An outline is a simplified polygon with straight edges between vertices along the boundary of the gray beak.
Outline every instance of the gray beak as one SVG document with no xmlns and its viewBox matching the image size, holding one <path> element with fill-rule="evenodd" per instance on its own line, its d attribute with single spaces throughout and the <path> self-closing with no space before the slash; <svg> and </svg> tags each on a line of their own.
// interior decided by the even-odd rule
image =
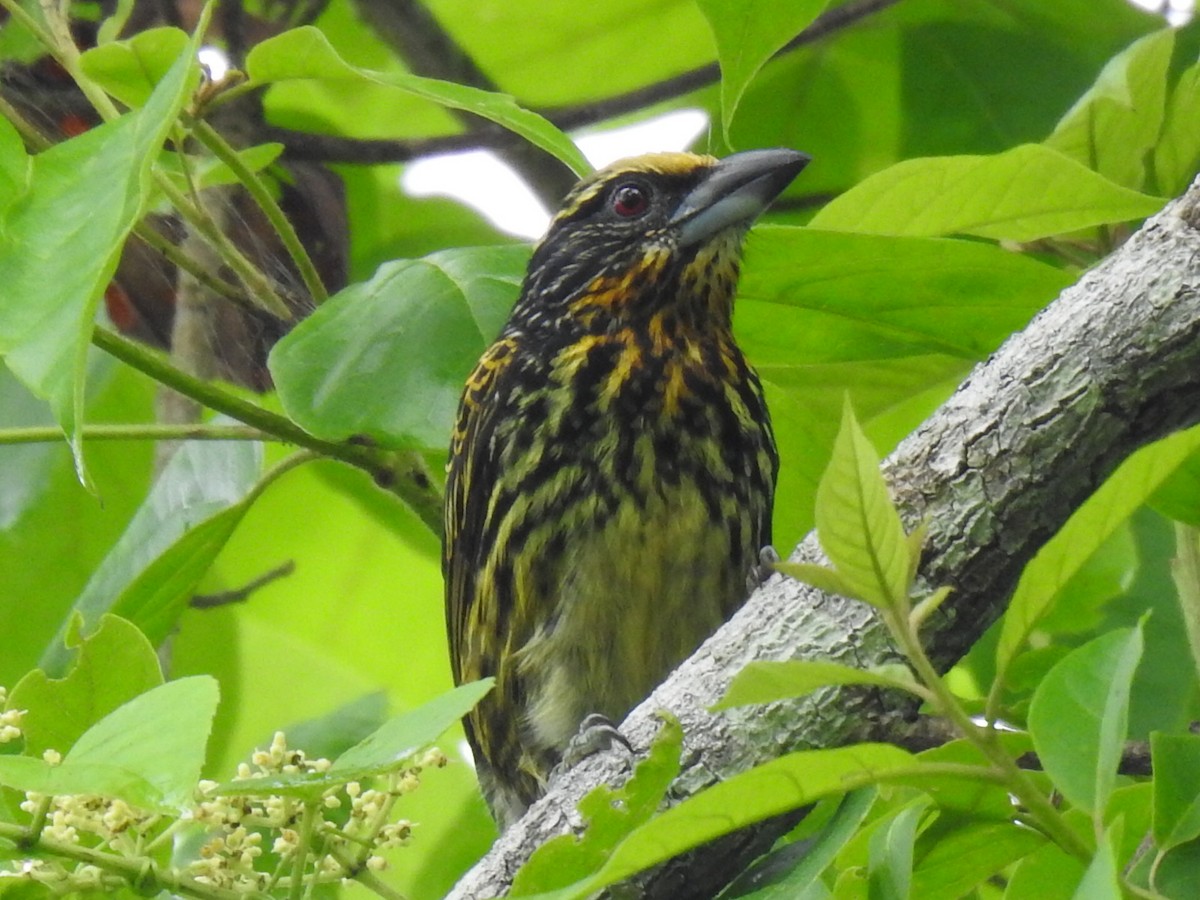
<svg viewBox="0 0 1200 900">
<path fill-rule="evenodd" d="M 811 160 L 808 155 L 788 149 L 768 149 L 736 153 L 719 161 L 699 185 L 686 196 L 669 221 L 669 225 L 677 228 L 679 247 L 687 247 L 707 240 L 728 227 L 753 222 Z"/>
</svg>

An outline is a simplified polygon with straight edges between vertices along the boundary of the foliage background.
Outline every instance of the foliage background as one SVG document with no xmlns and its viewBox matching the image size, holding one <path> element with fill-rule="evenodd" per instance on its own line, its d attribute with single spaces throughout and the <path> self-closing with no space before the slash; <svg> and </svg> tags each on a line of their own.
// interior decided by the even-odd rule
<svg viewBox="0 0 1200 900">
<path fill-rule="evenodd" d="M 1186 28 L 1106 67 L 1112 58 L 1163 24 L 1117 0 L 920 0 L 843 6 L 866 14 L 757 68 L 757 63 L 792 39 L 826 4 L 599 0 L 583 7 L 544 0 L 429 0 L 427 9 L 497 87 L 556 122 L 597 126 L 684 107 L 706 109 L 714 125 L 704 144 L 714 151 L 790 145 L 815 158 L 769 221 L 776 227 L 807 223 L 818 209 L 818 232 L 762 227 L 750 239 L 736 327 L 767 385 L 785 461 L 775 528 L 780 549 L 789 548 L 811 527 L 816 480 L 828 460 L 846 390 L 878 448 L 892 447 L 982 359 L 1142 217 L 1187 185 L 1200 157 L 1197 28 Z M 323 460 L 289 470 L 255 497 L 194 588 L 204 595 L 237 588 L 290 559 L 294 572 L 255 591 L 248 602 L 201 612 L 167 600 L 170 676 L 210 672 L 220 680 L 222 698 L 206 770 L 223 776 L 276 729 L 346 710 L 369 718 L 416 706 L 450 687 L 443 631 L 437 538 L 409 507 L 342 462 Z M 116 544 L 149 494 L 155 453 L 148 441 L 85 441 L 92 492 L 81 487 L 70 450 L 60 443 L 6 444 L 7 430 L 56 422 L 48 406 L 7 370 L 0 371 L 0 682 L 11 686 L 47 656 L 69 613 L 105 561 L 130 579 L 147 565 L 133 544 Z M 310 431 L 334 438 L 365 429 L 395 448 L 418 451 L 438 471 L 449 426 L 446 387 L 462 380 L 513 295 L 524 249 L 461 256 L 468 277 L 500 287 L 447 295 L 444 321 L 413 338 L 386 311 L 410 312 L 415 280 L 367 290 L 370 316 L 346 331 L 306 332 L 307 348 L 291 357 L 292 372 L 323 372 L 354 342 L 388 320 L 405 389 L 397 393 L 391 367 L 362 384 L 348 380 L 283 390 L 283 407 Z M 1145 630 L 1152 649 L 1134 684 L 1130 735 L 1181 728 L 1196 715 L 1196 683 L 1167 571 L 1172 531 L 1159 513 L 1145 509 L 1114 531 L 1091 563 L 1069 582 L 1010 677 L 1010 708 L 1017 716 L 1049 664 L 1090 636 L 1156 609 Z M 382 82 L 316 72 L 270 83 L 262 102 L 270 127 L 357 141 L 388 139 L 395 159 L 421 152 L 430 137 L 462 148 L 493 140 L 463 133 L 463 122 L 444 107 Z M 449 248 L 515 244 L 474 213 L 446 200 L 410 198 L 398 189 L 399 162 L 368 165 L 333 162 L 346 187 L 351 282 L 367 282 L 383 263 Z M 1068 127 L 1047 142 L 1105 178 L 1093 196 L 1071 180 L 1029 186 L 1019 170 L 981 172 L 957 188 L 942 172 L 915 197 L 838 207 L 828 201 L 905 159 L 1001 152 L 1046 140 L 1092 85 L 1090 123 L 1116 123 L 1080 145 Z M 468 767 L 459 763 L 431 776 L 403 814 L 421 823 L 415 847 L 396 855 L 395 881 L 410 897 L 440 897 L 494 836 Z M 87 358 L 86 423 L 153 422 L 155 382 L 94 349 Z M 404 73 L 407 61 L 372 25 L 371 3 L 330 0 L 314 22 L 345 61 L 381 73 Z M 181 481 L 240 498 L 261 469 L 254 455 L 205 443 Z M 386 407 L 372 432 L 305 401 L 324 390 L 364 391 L 362 405 Z M 1028 219 L 1050 207 L 1063 217 L 1050 226 L 1006 234 L 993 190 L 1012 188 Z M 967 695 L 987 693 L 992 637 L 974 651 L 952 682 Z M 1194 487 L 1183 475 L 1157 498 L 1175 515 L 1195 520 Z M 972 221 L 946 219 L 923 230 L 917 213 L 934 197 L 951 197 Z M 0 289 L 0 326 L 52 301 Z M 28 43 L 11 23 L 0 32 L 0 52 L 14 62 L 28 57 Z M 275 131 L 301 151 L 320 157 L 322 145 Z M 387 423 L 416 409 L 423 424 L 394 430 Z M 1105 102 L 1135 108 L 1139 115 L 1105 118 Z M 21 334 L 0 335 L 5 354 L 21 349 Z M 222 506 L 184 513 L 189 528 Z M 951 233 L 975 237 L 951 244 L 928 239 Z M 270 443 L 267 465 L 288 451 Z M 276 354 L 276 379 L 290 360 Z M 254 400 L 279 410 L 278 396 Z M 715 79 L 718 52 L 726 78 Z"/>
</svg>

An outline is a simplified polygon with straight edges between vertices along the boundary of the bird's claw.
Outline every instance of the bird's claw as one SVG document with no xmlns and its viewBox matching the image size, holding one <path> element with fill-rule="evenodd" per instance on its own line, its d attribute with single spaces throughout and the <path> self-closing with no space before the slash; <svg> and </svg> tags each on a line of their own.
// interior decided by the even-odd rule
<svg viewBox="0 0 1200 900">
<path fill-rule="evenodd" d="M 583 719 L 576 734 L 564 750 L 558 764 L 553 770 L 551 778 L 573 767 L 594 754 L 610 750 L 616 745 L 621 745 L 632 754 L 633 748 L 629 741 L 619 730 L 616 724 L 605 716 L 593 713 Z"/>
<path fill-rule="evenodd" d="M 775 572 L 774 565 L 782 560 L 779 554 L 770 544 L 759 549 L 758 562 L 750 566 L 746 578 L 747 594 L 752 593 L 764 584 L 769 577 Z"/>
</svg>

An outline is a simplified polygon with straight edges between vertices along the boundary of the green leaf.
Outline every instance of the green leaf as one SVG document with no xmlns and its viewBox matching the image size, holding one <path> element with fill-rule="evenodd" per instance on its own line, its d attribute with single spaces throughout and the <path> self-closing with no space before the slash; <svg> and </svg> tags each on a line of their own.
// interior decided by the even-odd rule
<svg viewBox="0 0 1200 900">
<path fill-rule="evenodd" d="M 183 55 L 189 46 L 189 36 L 179 28 L 160 27 L 145 30 L 125 40 L 102 44 L 84 51 L 80 61 L 84 73 L 125 105 L 135 109 L 146 103 L 157 84 L 165 78 L 175 61 Z"/>
<path fill-rule="evenodd" d="M 253 84 L 265 84 L 298 79 L 368 83 L 387 85 L 444 106 L 473 113 L 509 129 L 557 158 L 579 175 L 589 172 L 590 167 L 578 149 L 569 138 L 544 118 L 519 106 L 511 96 L 485 91 L 465 85 L 422 77 L 402 72 L 380 72 L 357 68 L 343 60 L 322 32 L 310 25 L 288 31 L 255 45 L 247 56 L 245 69 Z"/>
<path fill-rule="evenodd" d="M 862 599 L 836 569 L 816 564 L 790 561 L 773 564 L 773 570 L 809 585 L 827 593 L 839 595 L 852 599 Z"/>
<path fill-rule="evenodd" d="M 1200 447 L 1200 429 L 1195 428 L 1171 436 L 1136 452 L 1089 498 L 1025 568 L 1004 618 L 996 653 L 997 678 L 1003 679 L 1011 662 L 1032 631 L 1046 614 L 1060 591 L 1104 542 L 1143 503 Z"/>
<path fill-rule="evenodd" d="M 1032 698 L 1028 718 L 1030 732 L 1043 768 L 1065 797 L 1100 821 L 1115 784 L 1117 769 L 1127 735 L 1128 703 L 1132 679 L 1143 650 L 1141 625 L 1108 633 L 1071 652 L 1048 672 Z"/>
<path fill-rule="evenodd" d="M 1095 226 L 1139 219 L 1159 211 L 1164 201 L 1120 186 L 1052 148 L 1032 143 L 990 156 L 952 156 L 905 160 L 869 177 L 822 208 L 812 220 L 812 227 L 902 236 L 935 236 L 961 234 L 1026 242 Z"/>
<path fill-rule="evenodd" d="M 316 796 L 330 786 L 390 772 L 410 762 L 416 753 L 433 742 L 472 708 L 492 687 L 495 680 L 490 678 L 456 687 L 420 707 L 390 719 L 360 742 L 340 755 L 329 769 L 322 773 L 282 774 L 225 782 L 216 789 L 219 794 L 253 795 L 276 793 Z"/>
<path fill-rule="evenodd" d="M 911 896 L 929 900 L 954 900 L 966 896 L 1011 865 L 1046 845 L 1046 838 L 1033 829 L 1008 822 L 978 821 L 943 814 L 935 825 L 939 832 L 938 839 L 930 849 L 919 853 L 919 859 L 913 871 Z"/>
<path fill-rule="evenodd" d="M 537 850 L 515 875 L 508 897 L 525 897 L 570 886 L 574 882 L 597 871 L 603 865 L 614 845 L 651 817 L 660 804 L 670 784 L 679 773 L 683 732 L 678 720 L 664 714 L 663 723 L 645 759 L 639 762 L 630 780 L 618 790 L 600 785 L 579 802 L 579 810 L 587 822 L 587 829 L 582 837 L 563 835 L 548 841 Z"/>
<path fill-rule="evenodd" d="M 1155 146 L 1153 159 L 1156 184 L 1160 192 L 1167 196 L 1175 196 L 1183 192 L 1200 171 L 1200 62 L 1197 62 L 1182 73 L 1173 90 L 1167 108 L 1161 136 Z"/>
<path fill-rule="evenodd" d="M 29 757 L 0 757 L 0 782 L 21 790 L 55 794 L 101 794 L 118 797 L 143 808 L 178 810 L 190 803 L 205 757 L 206 744 L 216 710 L 219 692 L 216 680 L 208 676 L 194 676 L 159 685 L 118 707 L 84 732 L 57 767 Z"/>
<path fill-rule="evenodd" d="M 83 615 L 85 627 L 92 627 L 105 612 L 113 611 L 132 621 L 156 644 L 171 630 L 198 582 L 258 493 L 262 449 L 256 442 L 187 442 L 175 453 L 117 543 L 99 565 L 71 609 Z M 65 621 L 57 637 L 45 650 L 40 664 L 50 675 L 64 671 L 67 659 L 62 637 L 66 632 Z"/>
<path fill-rule="evenodd" d="M 779 847 L 761 861 L 769 866 L 777 855 L 795 857 L 798 849 L 803 853 L 788 872 L 773 878 L 769 884 L 748 894 L 734 894 L 741 900 L 807 900 L 814 895 L 806 892 L 824 890 L 820 876 L 861 827 L 879 792 L 873 786 L 849 792 L 842 800 L 834 814 L 813 838 Z M 754 877 L 755 868 L 746 873 Z M 814 896 L 829 896 L 827 892 Z"/>
<path fill-rule="evenodd" d="M 30 160 L 25 151 L 23 141 L 18 131 L 6 118 L 0 116 L 0 216 L 24 194 L 28 187 L 30 176 Z"/>
<path fill-rule="evenodd" d="M 711 709 L 717 711 L 743 705 L 756 704 L 803 696 L 825 686 L 852 684 L 867 684 L 910 691 L 918 688 L 908 668 L 899 664 L 862 669 L 827 661 L 813 660 L 788 660 L 775 662 L 751 662 L 737 673 L 725 694 Z"/>
<path fill-rule="evenodd" d="M 782 457 L 788 462 L 781 469 L 774 531 L 778 546 L 790 546 L 812 527 L 816 486 L 827 464 L 847 389 L 865 428 L 880 449 L 894 445 L 955 388 L 975 361 L 982 359 L 1072 281 L 1070 273 L 978 241 L 886 237 L 761 225 L 750 232 L 735 314 L 736 335 L 764 384 Z"/>
<path fill-rule="evenodd" d="M 914 849 L 918 826 L 929 805 L 928 799 L 924 799 L 902 810 L 889 822 L 875 830 L 871 837 L 869 844 L 868 896 L 872 900 L 907 900 L 910 895 Z"/>
<path fill-rule="evenodd" d="M 1121 900 L 1126 895 L 1122 889 L 1112 848 L 1112 832 L 1119 829 L 1119 821 L 1099 842 L 1096 852 L 1086 870 L 1073 896 L 1073 900 Z"/>
<path fill-rule="evenodd" d="M 1136 190 L 1142 189 L 1146 182 L 1145 164 L 1158 142 L 1164 114 L 1167 72 L 1174 44 L 1174 31 L 1168 28 L 1141 38 L 1107 63 L 1094 84 L 1065 115 L 1045 143 L 1097 172 L 1114 183 Z"/>
<path fill-rule="evenodd" d="M 898 513 L 891 500 L 879 466 L 880 460 L 856 421 L 847 398 L 843 411 L 842 425 L 833 449 L 833 456 L 817 490 L 816 522 L 821 545 L 844 581 L 865 601 L 882 608 L 892 608 L 906 601 L 908 564 L 906 539 Z"/>
<path fill-rule="evenodd" d="M 897 772 L 911 769 L 915 761 L 909 753 L 892 745 L 861 744 L 830 750 L 804 751 L 787 755 L 728 779 L 670 809 L 636 829 L 615 848 L 602 868 L 593 876 L 556 891 L 537 895 L 539 900 L 562 900 L 586 897 L 600 889 L 739 828 L 791 810 L 821 798 L 874 784 Z"/>
<path fill-rule="evenodd" d="M 964 739 L 958 739 L 923 752 L 917 757 L 923 766 L 894 782 L 918 789 L 930 795 L 942 811 L 961 812 L 972 820 L 1012 822 L 1013 811 L 1011 796 L 1003 783 L 997 783 L 990 775 L 992 765 L 979 748 Z M 1033 750 L 1029 734 L 1022 732 L 997 732 L 993 737 L 1010 757 L 1017 758 Z M 950 776 L 939 771 L 938 766 L 947 764 L 959 769 L 971 766 L 978 768 L 978 777 Z"/>
<path fill-rule="evenodd" d="M 153 162 L 198 76 L 195 39 L 180 55 L 143 108 L 50 148 L 31 159 L 28 194 L 8 210 L 0 236 L 0 283 L 5 286 L 5 301 L 0 303 L 0 350 L 13 373 L 37 395 L 48 401 L 72 448 L 81 480 L 87 481 L 79 427 L 82 423 L 86 355 L 97 303 L 114 270 L 123 242 L 142 214 L 151 192 Z M 47 260 L 53 260 L 54 277 L 47 277 Z"/>
<path fill-rule="evenodd" d="M 158 658 L 149 642 L 131 623 L 115 616 L 104 615 L 94 633 L 79 643 L 74 664 L 64 679 L 51 679 L 40 669 L 34 669 L 18 682 L 9 694 L 7 707 L 29 710 L 23 725 L 26 753 L 37 756 L 48 749 L 66 753 L 84 732 L 101 718 L 145 691 L 163 683 Z"/>
<path fill-rule="evenodd" d="M 1086 867 L 1077 858 L 1068 854 L 1055 844 L 1046 842 L 1043 846 L 1026 857 L 1016 866 L 1004 895 L 1005 900 L 1071 900 L 1074 888 L 1082 878 Z"/>
<path fill-rule="evenodd" d="M 697 4 L 707 20 L 715 38 L 722 75 L 721 94 L 722 119 L 726 136 L 739 102 L 747 86 L 764 64 L 793 37 L 803 31 L 828 5 L 829 0 L 801 0 L 783 5 L 762 0 L 697 0 Z"/>
<path fill-rule="evenodd" d="M 1153 832 L 1155 843 L 1161 852 L 1200 837 L 1200 736 L 1192 734 L 1175 734 L 1155 733 L 1150 736 L 1154 776 L 1154 807 Z"/>
<path fill-rule="evenodd" d="M 493 688 L 494 680 L 489 678 L 459 686 L 416 709 L 390 719 L 370 735 L 339 756 L 334 762 L 331 773 L 362 772 L 372 773 L 389 771 L 424 747 L 432 743 L 476 705 Z"/>
<path fill-rule="evenodd" d="M 86 731 L 63 759 L 62 766 L 87 765 L 113 766 L 134 773 L 152 785 L 158 793 L 160 806 L 182 807 L 190 802 L 205 759 L 206 745 L 219 699 L 219 688 L 215 679 L 208 676 L 191 676 L 158 686 L 119 707 Z"/>
<path fill-rule="evenodd" d="M 286 412 L 311 434 L 334 441 L 362 434 L 387 447 L 420 447 L 444 452 L 463 385 L 478 357 L 497 334 L 517 293 L 528 255 L 527 247 L 513 246 L 442 251 L 421 259 L 384 264 L 370 281 L 347 288 L 321 306 L 276 345 L 268 361 Z"/>
<path fill-rule="evenodd" d="M 914 630 L 919 630 L 924 621 L 938 609 L 953 592 L 953 588 L 946 586 L 941 586 L 915 604 L 910 615 L 910 622 Z M 914 577 L 913 571 L 910 567 L 910 580 Z M 914 561 L 911 557 L 910 563 Z"/>
</svg>

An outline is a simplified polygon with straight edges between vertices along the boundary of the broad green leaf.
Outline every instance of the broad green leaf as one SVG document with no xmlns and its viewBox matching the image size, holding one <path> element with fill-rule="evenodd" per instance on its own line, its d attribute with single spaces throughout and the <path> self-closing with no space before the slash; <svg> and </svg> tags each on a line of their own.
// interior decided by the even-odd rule
<svg viewBox="0 0 1200 900">
<path fill-rule="evenodd" d="M 143 108 L 50 148 L 32 159 L 28 193 L 8 211 L 0 237 L 0 283 L 5 286 L 4 300 L 0 302 L 0 350 L 12 372 L 34 392 L 49 403 L 72 448 L 81 479 L 87 482 L 81 436 L 86 355 L 97 303 L 114 270 L 124 240 L 142 214 L 151 192 L 153 161 L 198 75 L 195 39 L 176 61 Z M 55 277 L 47 277 L 47 262 L 52 261 Z"/>
<path fill-rule="evenodd" d="M 948 819 L 936 842 L 925 852 L 918 846 L 919 858 L 913 871 L 911 896 L 929 900 L 954 900 L 964 897 L 1012 864 L 1046 845 L 1046 838 L 1033 829 L 1008 822 L 978 821 L 943 814 L 943 818 Z M 944 821 L 940 818 L 934 827 L 942 826 Z"/>
<path fill-rule="evenodd" d="M 776 545 L 789 547 L 811 528 L 816 486 L 828 462 L 845 392 L 849 391 L 866 430 L 880 450 L 889 449 L 953 390 L 970 369 L 1070 283 L 1072 275 L 1033 260 L 977 241 L 869 236 L 790 227 L 758 226 L 748 236 L 744 270 L 735 312 L 735 327 L 739 341 L 764 382 L 783 461 L 778 496 L 789 500 L 776 503 Z"/>
<path fill-rule="evenodd" d="M 840 595 L 852 599 L 862 599 L 836 569 L 816 564 L 799 562 L 782 562 L 774 565 L 774 570 L 780 573 L 814 587 L 827 593 Z"/>
<path fill-rule="evenodd" d="M 1155 213 L 1164 201 L 1120 186 L 1052 148 L 1035 144 L 1025 144 L 992 156 L 952 156 L 907 160 L 869 177 L 822 208 L 812 220 L 813 228 L 902 236 L 940 236 L 960 234 L 1025 242 L 1095 226 L 1139 219 Z"/>
<path fill-rule="evenodd" d="M 997 677 L 1003 679 L 1011 662 L 1037 624 L 1047 613 L 1059 592 L 1084 565 L 1096 549 L 1200 447 L 1200 429 L 1193 429 L 1171 436 L 1136 452 L 1084 503 L 1026 567 L 1005 615 L 996 652 Z"/>
<path fill-rule="evenodd" d="M 159 685 L 118 707 L 83 733 L 58 766 L 30 757 L 0 756 L 0 783 L 22 790 L 51 794 L 100 794 L 123 798 L 134 805 L 154 809 L 180 809 L 190 802 L 204 762 L 206 745 L 218 701 L 217 681 L 209 676 L 194 676 Z"/>
<path fill-rule="evenodd" d="M 1073 896 L 1073 900 L 1121 900 L 1125 895 L 1121 885 L 1111 843 L 1111 829 L 1098 844 L 1096 852 L 1088 866 Z M 1118 829 L 1119 823 L 1113 827 Z"/>
<path fill-rule="evenodd" d="M 1129 694 L 1133 676 L 1143 650 L 1141 626 L 1108 633 L 1071 652 L 1046 675 L 1033 697 L 1028 714 L 1029 729 L 1042 766 L 1055 785 L 1070 802 L 1101 820 L 1113 789 L 1127 731 Z"/>
<path fill-rule="evenodd" d="M 255 45 L 247 56 L 245 69 L 253 84 L 264 84 L 299 79 L 311 79 L 381 84 L 390 86 L 447 107 L 474 113 L 509 129 L 557 158 L 579 175 L 589 172 L 590 166 L 570 139 L 544 118 L 519 106 L 511 96 L 489 92 L 465 85 L 398 72 L 379 72 L 357 68 L 344 61 L 320 30 L 310 25 L 288 31 Z"/>
<path fill-rule="evenodd" d="M 1175 196 L 1183 192 L 1200 171 L 1200 62 L 1196 62 L 1181 74 L 1172 92 L 1167 108 L 1161 136 L 1153 149 L 1153 159 L 1155 179 L 1159 192 L 1167 196 Z"/>
<path fill-rule="evenodd" d="M 820 879 L 821 875 L 862 825 L 879 792 L 873 786 L 849 792 L 842 800 L 834 814 L 815 836 L 806 840 L 802 854 L 785 875 L 773 877 L 770 884 L 749 894 L 737 894 L 743 900 L 812 900 L 829 896 Z M 759 862 L 771 866 L 776 854 L 796 857 L 797 843 L 780 846 Z M 754 876 L 754 869 L 746 874 Z"/>
<path fill-rule="evenodd" d="M 494 686 L 491 678 L 459 686 L 415 710 L 401 714 L 387 721 L 371 734 L 339 756 L 334 762 L 331 773 L 388 771 L 424 747 L 432 743 L 479 702 Z"/>
<path fill-rule="evenodd" d="M 726 134 L 742 95 L 749 83 L 771 56 L 811 23 L 828 6 L 828 0 L 803 0 L 782 5 L 761 0 L 697 0 L 697 4 L 707 20 L 715 38 L 722 75 L 721 95 L 722 117 Z"/>
<path fill-rule="evenodd" d="M 444 450 L 464 382 L 479 355 L 497 334 L 516 295 L 529 251 L 521 246 L 446 250 L 421 259 L 386 263 L 370 281 L 347 288 L 321 306 L 276 345 L 268 361 L 286 412 L 309 432 L 331 441 L 365 434 L 383 446 Z"/>
<path fill-rule="evenodd" d="M 1074 890 L 1085 872 L 1085 865 L 1075 857 L 1068 854 L 1055 844 L 1046 842 L 1040 849 L 1036 850 L 1020 862 L 1014 870 L 1004 895 L 1005 900 L 1071 900 Z"/>
<path fill-rule="evenodd" d="M 130 620 L 156 645 L 166 639 L 177 625 L 180 616 L 192 598 L 196 588 L 239 524 L 257 495 L 257 490 L 252 490 L 243 499 L 203 520 L 183 533 L 173 544 L 136 574 L 108 609 L 114 614 Z"/>
<path fill-rule="evenodd" d="M 638 828 L 617 845 L 602 868 L 593 876 L 558 890 L 537 895 L 537 900 L 562 900 L 587 897 L 602 888 L 744 826 L 794 809 L 821 798 L 875 784 L 897 773 L 913 769 L 915 758 L 895 745 L 861 744 L 830 750 L 806 751 L 790 754 L 727 779 L 659 815 Z"/>
<path fill-rule="evenodd" d="M 51 679 L 40 669 L 32 670 L 13 687 L 8 699 L 8 707 L 30 710 L 23 724 L 26 754 L 38 755 L 49 748 L 65 754 L 86 730 L 104 716 L 140 694 L 162 683 L 163 679 L 155 649 L 131 623 L 115 616 L 104 615 L 95 633 L 79 642 L 74 664 L 64 679 Z"/>
<path fill-rule="evenodd" d="M 930 764 L 929 769 L 919 769 L 896 782 L 922 791 L 931 796 L 941 810 L 963 813 L 972 820 L 1011 823 L 1013 811 L 1011 797 L 1005 785 L 987 777 L 992 764 L 975 745 L 964 739 L 958 739 L 923 752 L 917 757 L 921 762 Z M 993 737 L 1013 759 L 1032 752 L 1033 746 L 1028 734 L 1023 732 L 997 732 Z M 979 778 L 951 777 L 936 771 L 939 764 L 978 767 Z"/>
<path fill-rule="evenodd" d="M 111 42 L 86 50 L 81 57 L 81 65 L 86 75 L 127 106 L 134 108 L 140 107 L 147 101 L 156 85 L 164 78 L 175 61 L 180 58 L 189 45 L 188 35 L 178 28 L 160 27 L 139 32 L 127 40 Z"/>
<path fill-rule="evenodd" d="M 908 668 L 899 664 L 863 669 L 822 660 L 789 660 L 774 662 L 750 662 L 735 677 L 721 700 L 711 708 L 715 711 L 742 705 L 765 703 L 806 695 L 826 685 L 867 684 L 909 691 L 917 686 Z"/>
<path fill-rule="evenodd" d="M 51 765 L 37 757 L 0 755 L 0 784 L 24 792 L 36 792 L 47 796 L 75 794 L 79 795 L 102 794 L 123 799 L 135 806 L 152 809 L 166 806 L 160 790 L 139 774 L 119 766 L 102 763 L 82 763 Z"/>
<path fill-rule="evenodd" d="M 218 789 L 218 793 L 243 795 L 281 793 L 309 796 L 318 795 L 329 786 L 389 772 L 409 762 L 418 751 L 431 744 L 450 727 L 461 719 L 492 687 L 494 679 L 485 679 L 457 687 L 414 710 L 399 715 L 389 720 L 357 744 L 340 755 L 329 770 L 320 773 L 282 774 L 225 782 Z"/>
<path fill-rule="evenodd" d="M 154 787 L 159 797 L 158 804 L 177 808 L 188 804 L 196 787 L 206 755 L 206 745 L 220 696 L 216 679 L 208 676 L 192 676 L 160 685 L 122 705 L 84 732 L 63 759 L 62 766 L 112 766 L 134 774 Z"/>
<path fill-rule="evenodd" d="M 1154 863 L 1152 888 L 1161 896 L 1172 898 L 1191 898 L 1200 894 L 1200 839 L 1174 847 L 1158 857 L 1146 853 L 1146 861 Z M 1084 900 L 1081 896 L 1074 900 Z"/>
<path fill-rule="evenodd" d="M 579 802 L 579 811 L 588 824 L 583 837 L 567 834 L 548 841 L 534 853 L 513 879 L 510 897 L 529 896 L 567 886 L 593 873 L 602 866 L 614 845 L 650 818 L 659 806 L 670 784 L 679 773 L 683 733 L 680 723 L 672 717 L 664 716 L 662 726 L 645 759 L 639 762 L 630 780 L 618 790 L 600 785 Z"/>
<path fill-rule="evenodd" d="M 30 175 L 30 161 L 25 151 L 23 141 L 18 131 L 6 118 L 0 116 L 0 218 L 11 205 L 16 202 L 27 189 Z"/>
<path fill-rule="evenodd" d="M 127 525 L 150 485 L 154 448 L 149 442 L 104 442 L 93 443 L 88 450 L 99 498 L 89 495 L 78 482 L 66 442 L 0 447 L 0 518 L 14 517 L 0 526 L 0 571 L 5 572 L 0 597 L 0 620 L 5 644 L 0 655 L 0 683 L 11 687 L 38 664 L 43 649 L 54 637 L 78 595 Z M 153 419 L 153 388 L 148 379 L 98 350 L 89 356 L 87 416 L 100 421 L 135 422 Z M 0 421 L 5 426 L 54 426 L 49 408 L 5 371 L 0 377 Z"/>
<path fill-rule="evenodd" d="M 1161 852 L 1200 837 L 1200 736 L 1192 734 L 1176 734 L 1154 733 L 1151 738 L 1154 779 L 1154 808 L 1153 833 L 1156 846 Z"/>
<path fill-rule="evenodd" d="M 879 468 L 880 460 L 855 419 L 848 398 L 843 411 L 842 426 L 834 446 L 832 459 L 817 489 L 816 524 L 821 545 L 841 576 L 861 598 L 875 606 L 893 608 L 906 601 L 909 563 L 905 533 Z"/>
<path fill-rule="evenodd" d="M 907 900 L 910 895 L 914 849 L 918 826 L 930 803 L 926 798 L 902 810 L 887 823 L 873 831 L 869 844 L 868 895 L 873 900 Z"/>
<path fill-rule="evenodd" d="M 46 488 L 57 461 L 59 447 L 45 444 L 5 445 L 0 453 L 0 531 L 10 531 L 37 502 Z M 0 429 L 53 426 L 53 419 L 46 405 L 15 379 L 0 360 Z"/>
<path fill-rule="evenodd" d="M 1164 29 L 1140 39 L 1108 62 L 1094 84 L 1064 116 L 1045 143 L 1100 174 L 1114 183 L 1140 191 L 1146 184 L 1145 166 L 1158 141 L 1164 114 L 1167 72 L 1174 44 L 1174 31 Z"/>
<path fill-rule="evenodd" d="M 104 612 L 114 611 L 133 621 L 154 641 L 162 641 L 185 606 L 195 586 L 255 496 L 261 464 L 261 446 L 252 442 L 189 442 L 177 450 L 120 539 L 95 571 L 72 608 L 84 616 L 86 630 L 92 628 Z M 61 639 L 66 627 L 65 622 L 57 639 L 44 652 L 41 665 L 50 674 L 60 673 L 66 665 L 66 650 Z"/>
</svg>

